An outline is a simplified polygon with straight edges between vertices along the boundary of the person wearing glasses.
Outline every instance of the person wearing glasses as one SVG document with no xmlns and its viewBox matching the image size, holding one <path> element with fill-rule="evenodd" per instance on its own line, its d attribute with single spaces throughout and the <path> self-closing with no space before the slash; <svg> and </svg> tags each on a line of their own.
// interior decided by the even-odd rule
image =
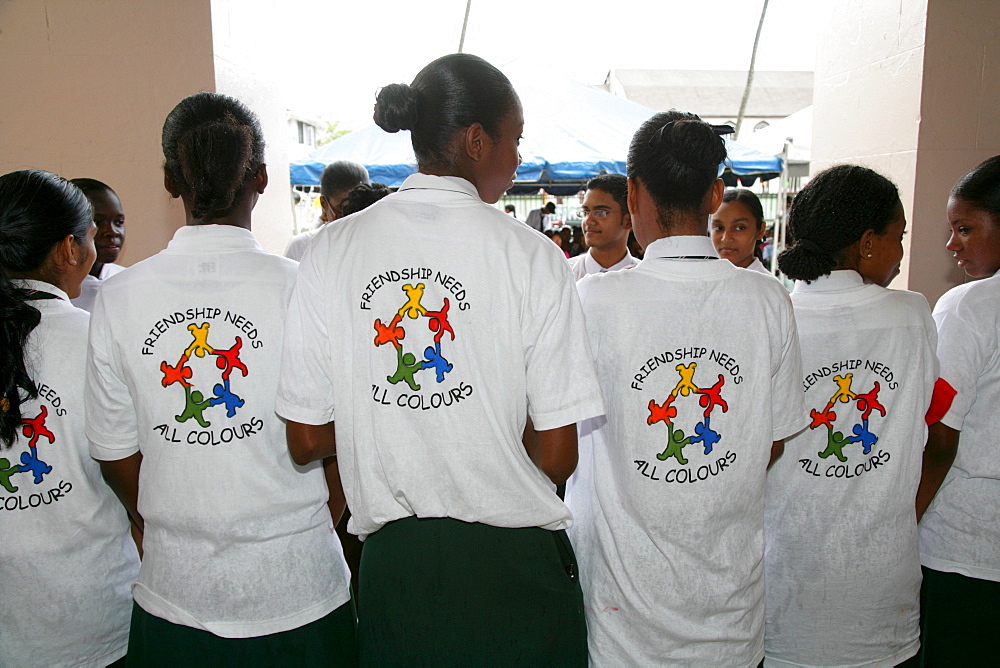
<svg viewBox="0 0 1000 668">
<path fill-rule="evenodd" d="M 591 274 L 630 268 L 638 264 L 638 260 L 629 253 L 627 245 L 632 224 L 627 205 L 627 179 L 624 175 L 611 174 L 598 176 L 588 182 L 582 206 L 578 212 L 581 219 L 585 242 L 590 250 L 569 259 L 570 269 L 577 280 Z"/>
</svg>

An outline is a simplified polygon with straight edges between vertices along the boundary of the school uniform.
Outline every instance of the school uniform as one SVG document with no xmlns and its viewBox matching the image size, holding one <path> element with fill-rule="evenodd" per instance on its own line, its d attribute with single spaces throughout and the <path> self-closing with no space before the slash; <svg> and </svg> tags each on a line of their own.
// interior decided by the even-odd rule
<svg viewBox="0 0 1000 668">
<path fill-rule="evenodd" d="M 294 236 L 289 242 L 283 254 L 287 258 L 297 261 L 301 260 L 313 238 L 314 238 L 322 227 L 319 227 Z"/>
<path fill-rule="evenodd" d="M 289 309 L 276 411 L 286 419 L 315 426 L 335 421 L 340 471 L 352 515 L 348 530 L 366 540 L 360 578 L 359 641 L 362 663 L 386 661 L 482 661 L 482 642 L 489 643 L 491 660 L 548 661 L 544 653 L 523 652 L 525 635 L 562 634 L 571 627 L 581 633 L 583 620 L 571 551 L 562 531 L 572 519 L 547 478 L 529 458 L 521 441 L 527 412 L 538 431 L 560 427 L 604 412 L 571 275 L 557 248 L 524 225 L 481 201 L 474 186 L 462 178 L 415 174 L 396 193 L 320 232 L 305 256 Z M 526 584 L 501 568 L 468 587 L 469 572 L 479 573 L 482 559 L 511 563 L 510 544 L 523 532 L 534 551 L 522 564 L 547 572 L 548 585 Z M 505 599 L 481 606 L 460 605 L 477 591 L 499 587 Z M 546 585 L 560 590 L 557 603 L 534 604 Z M 429 552 L 423 539 L 439 534 L 452 545 Z M 465 567 L 446 571 L 457 553 L 468 556 Z M 528 596 L 508 615 L 497 613 L 521 595 Z M 442 595 L 458 582 L 461 601 Z M 499 617 L 484 629 L 480 624 L 490 613 Z M 545 641 L 559 651 L 555 636 Z"/>
<path fill-rule="evenodd" d="M 143 453 L 138 509 L 145 522 L 143 564 L 133 593 L 138 607 L 148 615 L 222 638 L 250 638 L 286 632 L 313 623 L 349 603 L 349 575 L 326 503 L 329 495 L 320 463 L 296 467 L 287 451 L 283 425 L 274 414 L 274 397 L 282 346 L 281 330 L 297 264 L 263 251 L 250 231 L 220 224 L 179 228 L 165 250 L 106 282 L 97 298 L 90 331 L 90 359 L 87 371 L 87 433 L 95 459 L 111 461 Z"/>
<path fill-rule="evenodd" d="M 774 274 L 763 264 L 759 258 L 755 257 L 752 263 L 745 269 L 774 276 Z"/>
<path fill-rule="evenodd" d="M 570 534 L 579 557 L 586 604 L 591 664 L 598 666 L 639 665 L 756 665 L 763 656 L 763 507 L 766 471 L 773 441 L 789 437 L 804 426 L 806 419 L 801 397 L 799 347 L 790 299 L 779 283 L 720 260 L 708 237 L 682 236 L 655 240 L 635 269 L 586 277 L 578 284 L 600 382 L 608 408 L 607 419 L 589 420 L 580 425 L 581 461 L 567 500 L 576 520 Z"/>
<path fill-rule="evenodd" d="M 94 302 L 98 291 L 103 281 L 109 277 L 125 270 L 126 267 L 111 263 L 105 263 L 99 273 L 99 277 L 95 277 L 89 274 L 85 276 L 81 285 L 81 292 L 79 297 L 71 300 L 72 305 L 88 312 L 92 311 Z"/>
<path fill-rule="evenodd" d="M 840 269 L 809 283 L 797 281 L 792 294 L 803 362 L 802 386 L 811 418 L 808 429 L 786 442 L 784 455 L 769 472 L 766 508 L 766 666 L 896 666 L 918 653 L 919 644 L 919 589 L 921 580 L 914 501 L 919 481 L 927 429 L 924 420 L 937 376 L 936 330 L 924 296 L 865 283 L 859 273 Z"/>
<path fill-rule="evenodd" d="M 37 293 L 28 303 L 41 313 L 41 321 L 28 337 L 25 358 L 28 371 L 40 391 L 38 397 L 20 404 L 23 424 L 12 447 L 0 451 L 0 580 L 3 584 L 0 608 L 0 666 L 42 665 L 106 666 L 126 655 L 132 599 L 130 589 L 140 565 L 126 512 L 102 479 L 98 464 L 90 458 L 84 433 L 83 379 L 86 360 L 87 313 L 72 306 L 66 292 L 48 283 L 26 279 L 15 283 Z"/>
<path fill-rule="evenodd" d="M 596 261 L 589 251 L 568 259 L 571 271 L 577 280 L 581 279 L 587 275 L 631 268 L 638 264 L 639 260 L 635 258 L 626 250 L 625 256 L 611 267 L 605 268 Z"/>
<path fill-rule="evenodd" d="M 997 407 L 1000 403 L 1000 359 L 998 341 L 1000 330 L 1000 275 L 955 287 L 939 299 L 933 312 L 939 333 L 938 354 L 941 364 L 941 377 L 955 393 L 950 408 L 940 422 L 961 432 L 955 461 L 920 523 L 920 558 L 925 570 L 924 653 L 925 661 L 952 661 L 959 659 L 991 661 L 996 656 L 995 628 L 1000 619 L 995 600 L 1000 591 L 1000 516 L 997 511 L 1000 500 L 1000 443 L 997 439 Z M 948 593 L 959 594 L 960 600 L 949 597 Z"/>
</svg>

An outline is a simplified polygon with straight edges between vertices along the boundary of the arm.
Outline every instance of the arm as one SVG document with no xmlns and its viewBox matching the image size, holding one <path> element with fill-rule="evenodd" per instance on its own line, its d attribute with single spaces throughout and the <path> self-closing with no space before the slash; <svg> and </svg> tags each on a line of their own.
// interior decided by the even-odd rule
<svg viewBox="0 0 1000 668">
<path fill-rule="evenodd" d="M 323 458 L 323 464 L 324 472 L 329 492 L 328 506 L 330 510 L 334 526 L 339 524 L 346 507 L 346 501 L 339 473 L 339 465 L 336 456 Z"/>
<path fill-rule="evenodd" d="M 916 498 L 916 515 L 919 522 L 941 485 L 956 456 L 960 432 L 945 425 L 941 421 L 929 426 L 928 437 L 923 456 L 922 471 Z"/>
<path fill-rule="evenodd" d="M 549 430 L 536 431 L 529 417 L 528 419 L 522 441 L 529 457 L 542 472 L 556 485 L 564 484 L 577 467 L 578 458 L 576 423 Z"/>
<path fill-rule="evenodd" d="M 773 465 L 784 453 L 784 440 L 773 441 L 772 445 L 770 459 L 767 467 L 768 471 Z"/>
<path fill-rule="evenodd" d="M 125 508 L 135 528 L 141 533 L 144 529 L 144 522 L 137 508 L 139 477 L 142 459 L 141 451 L 123 459 L 111 461 L 100 461 L 99 463 L 104 479 L 120 500 Z"/>
<path fill-rule="evenodd" d="M 289 451 L 294 462 L 299 465 L 304 465 L 311 462 L 335 456 L 336 452 L 335 430 L 333 421 L 323 425 L 310 425 L 287 420 L 286 425 L 286 438 Z"/>
</svg>

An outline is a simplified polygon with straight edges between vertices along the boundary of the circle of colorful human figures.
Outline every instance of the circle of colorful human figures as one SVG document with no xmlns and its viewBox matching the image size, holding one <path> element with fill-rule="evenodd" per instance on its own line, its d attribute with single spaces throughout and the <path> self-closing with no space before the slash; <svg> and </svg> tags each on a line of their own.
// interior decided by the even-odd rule
<svg viewBox="0 0 1000 668">
<path fill-rule="evenodd" d="M 379 317 L 374 321 L 375 334 L 374 343 L 376 347 L 390 344 L 394 347 L 396 355 L 396 371 L 387 377 L 387 381 L 394 385 L 403 381 L 414 391 L 420 390 L 421 386 L 415 377 L 418 372 L 428 369 L 434 370 L 436 382 L 441 384 L 445 379 L 445 375 L 453 370 L 453 365 L 443 356 L 441 343 L 446 333 L 450 335 L 450 340 L 454 341 L 455 333 L 448 319 L 450 304 L 448 298 L 444 298 L 442 308 L 437 311 L 428 311 L 421 303 L 424 296 L 425 284 L 420 282 L 415 286 L 406 283 L 400 288 L 406 296 L 406 301 L 387 325 Z M 429 329 L 433 334 L 433 346 L 426 346 L 419 361 L 414 353 L 403 349 L 403 342 L 406 337 L 406 331 L 401 325 L 404 317 L 414 320 L 425 317 Z"/>
<path fill-rule="evenodd" d="M 874 381 L 873 388 L 867 393 L 857 394 L 852 391 L 853 373 L 848 373 L 843 376 L 833 376 L 832 381 L 837 385 L 837 389 L 831 397 L 822 411 L 810 410 L 810 430 L 825 426 L 827 430 L 827 447 L 822 451 L 818 452 L 818 456 L 825 459 L 833 455 L 841 462 L 849 461 L 843 450 L 845 446 L 856 443 L 861 445 L 863 454 L 868 455 L 879 437 L 869 429 L 869 421 L 872 411 L 878 411 L 884 418 L 887 410 L 878 400 L 880 385 L 878 381 Z M 837 419 L 837 413 L 833 410 L 838 403 L 849 404 L 853 402 L 860 413 L 860 421 L 852 426 L 851 435 L 845 437 L 843 432 L 836 430 L 834 424 Z"/>
<path fill-rule="evenodd" d="M 163 374 L 161 383 L 164 388 L 177 384 L 184 389 L 185 405 L 180 414 L 175 416 L 175 420 L 181 424 L 193 419 L 202 427 L 208 427 L 212 425 L 204 416 L 206 409 L 220 405 L 224 407 L 228 418 L 235 417 L 239 408 L 245 406 L 245 400 L 233 392 L 231 385 L 232 372 L 237 369 L 245 378 L 249 370 L 240 358 L 243 342 L 241 336 L 236 336 L 234 344 L 228 349 L 213 348 L 208 342 L 210 323 L 205 322 L 200 325 L 189 324 L 187 328 L 192 334 L 193 340 L 184 351 L 176 365 L 171 366 L 165 361 L 161 362 L 160 369 Z M 208 354 L 216 357 L 216 366 L 220 371 L 219 382 L 213 385 L 212 396 L 206 398 L 204 393 L 194 385 L 196 379 L 201 384 L 202 378 L 194 379 L 194 372 L 189 363 L 193 357 L 205 358 Z M 202 388 L 212 383 L 208 381 Z"/>
<path fill-rule="evenodd" d="M 720 434 L 711 428 L 711 416 L 717 407 L 724 413 L 728 412 L 728 404 L 722 396 L 722 389 L 725 384 L 725 377 L 720 373 L 716 382 L 711 387 L 701 388 L 696 385 L 694 379 L 697 367 L 696 361 L 686 365 L 678 364 L 675 368 L 679 375 L 679 381 L 661 405 L 651 398 L 648 405 L 647 426 L 662 422 L 668 429 L 667 447 L 656 456 L 661 462 L 673 457 L 682 465 L 689 464 L 683 450 L 687 445 L 700 443 L 703 447 L 704 455 L 710 455 L 722 438 Z M 698 396 L 699 405 L 702 409 L 702 420 L 694 425 L 693 434 L 687 434 L 673 423 L 678 415 L 678 408 L 674 403 L 678 397 L 690 397 Z"/>
</svg>

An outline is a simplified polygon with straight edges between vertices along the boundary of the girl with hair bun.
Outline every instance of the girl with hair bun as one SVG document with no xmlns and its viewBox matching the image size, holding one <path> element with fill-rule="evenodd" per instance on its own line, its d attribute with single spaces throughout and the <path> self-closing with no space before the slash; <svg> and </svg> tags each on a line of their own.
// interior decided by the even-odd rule
<svg viewBox="0 0 1000 668">
<path fill-rule="evenodd" d="M 578 283 L 599 379 L 608 409 L 606 419 L 581 423 L 580 467 L 566 498 L 576 520 L 571 534 L 579 555 L 588 621 L 590 658 L 592 665 L 757 665 L 763 656 L 763 503 L 767 469 L 781 453 L 783 440 L 806 426 L 800 386 L 801 371 L 795 325 L 787 294 L 776 280 L 721 260 L 706 232 L 709 218 L 721 203 L 724 186 L 718 175 L 727 151 L 719 134 L 695 115 L 673 111 L 654 115 L 635 132 L 628 153 L 628 206 L 635 235 L 646 251 L 643 261 L 632 270 L 588 276 Z"/>
<path fill-rule="evenodd" d="M 969 276 L 975 280 L 950 290 L 938 300 L 933 313 L 940 334 L 937 350 L 941 365 L 941 381 L 954 399 L 939 412 L 940 422 L 932 425 L 917 506 L 920 523 L 920 551 L 924 577 L 922 593 L 922 660 L 925 665 L 946 665 L 958 662 L 970 665 L 990 665 L 996 662 L 996 629 L 1000 621 L 997 605 L 1000 595 L 1000 452 L 997 436 L 1000 399 L 1000 368 L 997 361 L 1000 348 L 1000 289 L 1000 156 L 991 157 L 961 179 L 951 191 L 946 212 L 952 233 L 946 247 Z"/>
<path fill-rule="evenodd" d="M 759 199 L 752 191 L 740 188 L 734 188 L 724 191 L 721 205 L 712 216 L 710 227 L 712 240 L 720 256 L 737 266 L 762 273 L 771 273 L 762 262 L 763 256 L 759 246 L 766 232 L 763 208 Z"/>
<path fill-rule="evenodd" d="M 237 99 L 215 93 L 199 93 L 183 99 L 167 116 L 162 133 L 165 188 L 183 203 L 187 225 L 177 230 L 167 249 L 106 280 L 96 298 L 91 325 L 86 391 L 87 431 L 93 457 L 142 532 L 144 555 L 134 592 L 129 659 L 137 665 L 354 665 L 356 661 L 355 618 L 349 590 L 349 574 L 334 527 L 345 507 L 335 460 L 298 467 L 288 455 L 283 423 L 273 414 L 285 315 L 298 264 L 262 250 L 251 231 L 253 208 L 267 185 L 263 135 L 256 115 Z"/>
<path fill-rule="evenodd" d="M 604 413 L 573 278 L 561 252 L 541 234 L 491 206 L 510 187 L 520 160 L 518 144 L 524 123 L 519 99 L 507 78 L 488 62 L 470 54 L 451 54 L 424 66 L 410 85 L 392 84 L 379 91 L 373 118 L 386 131 L 410 130 L 419 170 L 392 195 L 318 233 L 303 261 L 288 315 L 277 410 L 288 422 L 289 449 L 298 463 L 337 456 L 351 515 L 348 529 L 365 540 L 359 579 L 359 653 L 364 665 L 586 665 L 586 628 L 575 558 L 565 531 L 572 517 L 554 489 L 574 471 L 577 459 L 576 421 Z"/>
<path fill-rule="evenodd" d="M 906 220 L 895 184 L 873 170 L 855 165 L 838 165 L 816 175 L 796 197 L 788 215 L 789 232 L 796 242 L 777 258 L 781 271 L 796 281 L 792 295 L 803 363 L 802 385 L 811 418 L 807 429 L 786 443 L 786 451 L 769 476 L 766 515 L 767 618 L 765 648 L 768 663 L 780 666 L 898 665 L 918 652 L 919 582 L 918 538 L 914 506 L 927 430 L 925 420 L 937 376 L 936 334 L 925 297 L 917 293 L 884 288 L 899 271 Z"/>
<path fill-rule="evenodd" d="M 118 662 L 126 654 L 132 601 L 129 589 L 139 568 L 139 556 L 129 533 L 129 520 L 86 449 L 83 400 L 88 314 L 70 305 L 95 260 L 94 236 L 96 231 L 89 201 L 77 187 L 53 174 L 36 169 L 0 175 L 0 463 L 0 580 L 3 584 L 3 603 L 0 607 L 0 666 L 43 665 L 104 666 Z"/>
</svg>

